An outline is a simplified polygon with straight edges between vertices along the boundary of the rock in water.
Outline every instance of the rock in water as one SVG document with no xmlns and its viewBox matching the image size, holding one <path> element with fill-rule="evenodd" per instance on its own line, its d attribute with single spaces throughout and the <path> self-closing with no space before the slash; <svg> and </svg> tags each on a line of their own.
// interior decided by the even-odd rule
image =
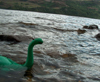
<svg viewBox="0 0 100 82">
<path fill-rule="evenodd" d="M 98 33 L 95 37 L 96 39 L 100 41 L 100 33 Z"/>
<path fill-rule="evenodd" d="M 87 26 L 83 26 L 84 29 L 98 29 L 98 26 L 96 25 L 91 25 Z"/>
</svg>

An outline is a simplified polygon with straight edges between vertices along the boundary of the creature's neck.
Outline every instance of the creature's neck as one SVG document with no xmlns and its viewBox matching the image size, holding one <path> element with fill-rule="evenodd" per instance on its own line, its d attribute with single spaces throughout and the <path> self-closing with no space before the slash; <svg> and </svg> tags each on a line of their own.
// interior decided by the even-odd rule
<svg viewBox="0 0 100 82">
<path fill-rule="evenodd" d="M 34 58 L 33 53 L 33 48 L 35 44 L 33 40 L 29 45 L 28 50 L 27 58 L 25 63 L 24 66 L 30 68 L 32 67 L 34 62 L 34 60 L 33 56 Z"/>
</svg>

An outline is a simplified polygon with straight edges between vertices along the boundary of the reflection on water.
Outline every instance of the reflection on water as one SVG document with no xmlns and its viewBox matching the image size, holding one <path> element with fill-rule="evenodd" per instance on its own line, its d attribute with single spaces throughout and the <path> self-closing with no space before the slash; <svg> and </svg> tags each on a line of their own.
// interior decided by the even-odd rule
<svg viewBox="0 0 100 82">
<path fill-rule="evenodd" d="M 94 19 L 79 17 L 61 15 L 49 14 L 33 12 L 17 11 L 8 10 L 4 10 L 0 9 L 0 37 L 1 35 L 0 42 L 0 54 L 9 58 L 15 61 L 20 64 L 22 64 L 26 61 L 27 55 L 27 51 L 28 45 L 33 38 L 42 38 L 44 42 L 42 46 L 38 45 L 34 47 L 34 65 L 32 69 L 28 70 L 25 69 L 21 70 L 11 70 L 7 72 L 3 71 L 0 70 L 0 78 L 1 82 L 52 82 L 100 82 L 100 48 L 100 41 L 99 41 L 94 37 L 99 33 L 98 29 L 84 29 L 83 26 L 86 25 L 90 25 L 94 24 L 98 25 L 99 28 L 100 26 L 100 20 L 98 19 Z M 19 41 L 16 44 L 15 41 Z"/>
<path fill-rule="evenodd" d="M 29 81 L 29 82 L 33 81 L 34 75 L 33 77 L 32 70 L 33 69 L 25 70 L 27 69 L 19 70 L 12 70 L 12 69 L 8 71 L 5 71 L 1 69 L 0 72 L 0 81 L 3 82 L 9 82 L 7 81 L 12 82 L 22 82 Z"/>
<path fill-rule="evenodd" d="M 26 70 L 22 71 L 11 71 L 7 72 L 0 70 L 0 81 L 3 82 L 23 82 L 24 81 L 23 76 L 23 75 L 25 71 Z"/>
</svg>

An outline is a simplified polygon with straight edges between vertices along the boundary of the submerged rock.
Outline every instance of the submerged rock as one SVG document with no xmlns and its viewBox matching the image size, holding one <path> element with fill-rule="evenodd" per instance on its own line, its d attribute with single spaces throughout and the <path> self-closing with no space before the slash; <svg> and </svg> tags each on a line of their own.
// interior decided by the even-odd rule
<svg viewBox="0 0 100 82">
<path fill-rule="evenodd" d="M 20 23 L 22 27 L 26 27 L 33 28 L 38 24 L 30 23 L 19 22 L 19 25 Z"/>
<path fill-rule="evenodd" d="M 83 30 L 79 29 L 77 31 L 78 34 L 83 34 L 87 31 L 85 30 Z"/>
<path fill-rule="evenodd" d="M 96 39 L 100 41 L 100 33 L 98 33 L 95 37 Z"/>
<path fill-rule="evenodd" d="M 88 26 L 83 26 L 84 29 L 88 29 Z"/>
<path fill-rule="evenodd" d="M 32 39 L 33 39 L 33 38 L 29 36 L 25 36 L 15 35 L 0 35 L 0 41 L 1 41 L 14 42 L 15 43 L 27 40 Z"/>
<path fill-rule="evenodd" d="M 96 25 L 91 25 L 90 24 L 89 29 L 98 29 L 98 26 Z"/>
<path fill-rule="evenodd" d="M 83 26 L 84 29 L 98 29 L 98 26 L 96 25 L 91 25 L 87 26 Z"/>
<path fill-rule="evenodd" d="M 77 58 L 75 54 L 68 53 L 66 54 L 62 54 L 64 55 L 60 56 L 68 61 L 73 62 L 73 63 L 78 62 Z"/>
<path fill-rule="evenodd" d="M 0 41 L 4 41 L 16 43 L 21 42 L 15 38 L 11 35 L 0 35 Z"/>
</svg>

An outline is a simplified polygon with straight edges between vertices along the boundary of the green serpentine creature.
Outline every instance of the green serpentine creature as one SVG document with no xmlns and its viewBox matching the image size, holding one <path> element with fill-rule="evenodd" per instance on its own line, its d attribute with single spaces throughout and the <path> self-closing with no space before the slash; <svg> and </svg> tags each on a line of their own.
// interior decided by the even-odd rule
<svg viewBox="0 0 100 82">
<path fill-rule="evenodd" d="M 3 56 L 0 56 L 0 67 L 4 70 L 13 69 L 20 69 L 24 67 L 28 68 L 28 69 L 32 68 L 34 62 L 33 53 L 33 47 L 38 44 L 42 44 L 43 42 L 41 38 L 37 38 L 33 40 L 32 40 L 30 44 L 29 44 L 27 57 L 26 62 L 23 64 L 19 64 L 10 59 Z M 4 68 L 5 69 L 3 69 L 3 68 Z"/>
</svg>

